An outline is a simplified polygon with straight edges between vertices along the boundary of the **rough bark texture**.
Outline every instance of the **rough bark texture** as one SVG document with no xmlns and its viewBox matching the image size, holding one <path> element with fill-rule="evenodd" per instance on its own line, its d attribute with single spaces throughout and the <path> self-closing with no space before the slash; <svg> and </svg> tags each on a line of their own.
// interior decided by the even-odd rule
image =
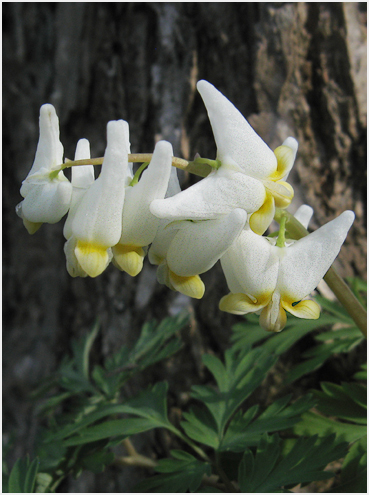
<svg viewBox="0 0 369 495">
<path fill-rule="evenodd" d="M 27 394 L 46 376 L 52 372 L 69 348 L 71 338 L 86 333 L 98 313 L 103 324 L 96 361 L 122 344 L 134 341 L 141 324 L 152 317 L 162 318 L 179 306 L 188 306 L 194 314 L 193 326 L 184 333 L 186 348 L 172 364 L 153 370 L 152 381 L 168 378 L 174 405 L 184 405 L 190 385 L 203 377 L 199 358 L 204 349 L 216 352 L 227 346 L 231 326 L 238 319 L 217 310 L 219 298 L 228 291 L 219 266 L 203 276 L 208 291 L 200 303 L 190 301 L 156 284 L 155 269 L 148 264 L 135 280 L 111 267 L 98 279 L 71 279 L 65 270 L 62 224 L 42 227 L 34 236 L 29 236 L 13 210 L 20 200 L 19 187 L 32 165 L 37 142 L 39 106 L 48 101 L 56 106 L 66 157 L 73 157 L 77 140 L 83 136 L 91 141 L 92 156 L 103 156 L 107 121 L 123 117 L 130 125 L 132 152 L 151 152 L 156 139 L 170 140 L 176 156 L 193 157 L 196 152 L 214 159 L 216 150 L 206 112 L 195 86 L 197 79 L 208 79 L 234 103 L 273 149 L 290 135 L 297 137 L 300 147 L 292 178 L 296 191 L 295 208 L 305 201 L 315 208 L 315 227 L 325 223 L 346 209 L 355 210 L 356 218 L 339 258 L 342 275 L 365 275 L 366 167 L 366 3 L 298 3 L 4 3 L 3 74 L 4 232 L 4 347 L 4 428 L 7 436 L 14 436 L 13 460 L 31 450 L 39 421 Z M 79 480 L 67 479 L 60 489 L 71 492 L 129 492 L 143 473 L 138 470 L 111 468 L 99 477 L 87 472 Z M 150 454 L 168 448 L 168 440 L 154 433 L 137 438 L 140 452 Z M 183 175 L 183 187 L 197 179 Z"/>
</svg>

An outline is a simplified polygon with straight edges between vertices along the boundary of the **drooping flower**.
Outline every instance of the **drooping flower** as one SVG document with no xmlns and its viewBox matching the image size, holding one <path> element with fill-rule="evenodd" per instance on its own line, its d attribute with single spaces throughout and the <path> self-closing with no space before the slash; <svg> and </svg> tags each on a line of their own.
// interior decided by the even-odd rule
<svg viewBox="0 0 369 495">
<path fill-rule="evenodd" d="M 245 224 L 247 215 L 243 209 L 236 209 L 228 214 L 216 219 L 200 221 L 180 221 L 169 223 L 159 231 L 149 251 L 149 259 L 152 264 L 159 265 L 157 275 L 159 282 L 164 284 L 171 288 L 191 297 L 199 299 L 204 295 L 205 287 L 199 275 L 209 270 L 220 258 L 226 251 L 231 243 L 238 237 Z"/>
<path fill-rule="evenodd" d="M 67 241 L 64 246 L 64 251 L 66 256 L 67 272 L 73 277 L 86 277 L 87 273 L 84 271 L 79 263 L 75 254 L 75 249 L 77 245 L 77 238 L 73 235 L 72 226 L 73 221 L 79 205 L 84 195 L 95 180 L 94 169 L 93 165 L 85 165 L 81 166 L 73 166 L 71 172 L 71 183 L 73 188 L 72 192 L 71 203 L 67 218 L 64 225 L 63 234 Z M 77 144 L 74 160 L 90 159 L 90 145 L 88 139 L 80 139 Z"/>
<path fill-rule="evenodd" d="M 33 165 L 21 187 L 20 192 L 24 200 L 17 205 L 16 212 L 23 220 L 25 226 L 30 234 L 35 233 L 43 223 L 57 223 L 67 212 L 70 205 L 72 190 L 71 184 L 61 170 L 58 174 L 52 171 L 62 164 L 63 158 L 63 146 L 59 139 L 59 121 L 54 107 L 50 104 L 45 104 L 40 109 L 39 125 L 40 131 L 39 140 Z"/>
<path fill-rule="evenodd" d="M 198 81 L 197 87 L 206 106 L 217 146 L 217 159 L 221 164 L 219 168 L 213 171 L 204 179 L 172 198 L 153 201 L 151 211 L 160 218 L 176 220 L 205 220 L 218 218 L 238 208 L 244 209 L 250 216 L 249 222 L 253 231 L 262 235 L 270 224 L 274 216 L 275 207 L 286 208 L 293 198 L 293 188 L 284 181 L 293 165 L 298 146 L 296 140 L 290 137 L 273 152 L 251 127 L 247 121 L 228 99 L 223 96 L 216 88 L 206 81 Z"/>
<path fill-rule="evenodd" d="M 244 230 L 221 259 L 222 267 L 231 293 L 223 297 L 220 302 L 220 309 L 235 314 L 246 314 L 260 311 L 260 325 L 267 330 L 277 332 L 283 329 L 286 323 L 286 311 L 300 318 L 317 319 L 320 314 L 320 308 L 314 301 L 305 299 L 316 287 L 331 265 L 338 254 L 341 246 L 345 239 L 354 219 L 354 212 L 346 211 L 338 217 L 307 236 L 295 242 L 286 243 L 286 247 L 277 247 L 274 240 L 259 236 L 248 228 Z"/>
<path fill-rule="evenodd" d="M 173 150 L 171 144 L 166 141 L 159 141 L 156 145 L 150 164 L 143 173 L 139 181 L 133 185 L 131 184 L 126 187 L 122 221 L 122 233 L 119 241 L 112 249 L 114 264 L 131 276 L 135 276 L 142 270 L 143 262 L 148 246 L 153 241 L 158 229 L 160 220 L 150 212 L 150 205 L 153 200 L 159 198 L 164 198 L 167 190 L 172 167 L 172 162 Z"/>
<path fill-rule="evenodd" d="M 112 258 L 111 247 L 118 243 L 121 235 L 122 227 L 122 215 L 128 164 L 128 152 L 127 148 L 128 124 L 122 120 L 108 122 L 107 128 L 107 147 L 105 153 L 100 175 L 87 190 L 79 204 L 72 223 L 72 232 L 76 239 L 75 255 L 82 269 L 91 277 L 96 277 L 104 271 Z"/>
</svg>

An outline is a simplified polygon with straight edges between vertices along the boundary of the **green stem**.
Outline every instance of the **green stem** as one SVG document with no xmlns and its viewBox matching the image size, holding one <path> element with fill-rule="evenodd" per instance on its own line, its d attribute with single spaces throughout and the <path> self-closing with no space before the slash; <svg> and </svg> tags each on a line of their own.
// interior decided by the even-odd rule
<svg viewBox="0 0 369 495">
<path fill-rule="evenodd" d="M 367 313 L 365 309 L 342 278 L 337 272 L 333 266 L 331 266 L 324 277 L 327 284 L 334 293 L 339 301 L 351 317 L 365 337 L 367 336 Z M 286 229 L 290 238 L 295 239 L 299 239 L 309 234 L 309 233 L 297 219 L 289 212 L 277 208 L 276 213 L 274 218 L 277 222 L 281 222 L 284 216 L 286 219 Z"/>
<path fill-rule="evenodd" d="M 212 168 L 218 169 L 221 161 L 202 158 L 197 158 L 192 162 L 176 157 L 172 157 L 172 166 L 177 168 L 202 177 L 206 177 L 211 172 Z M 75 160 L 75 161 L 67 159 L 65 163 L 58 166 L 50 172 L 50 178 L 52 179 L 56 178 L 60 171 L 61 171 L 74 166 L 93 165 L 101 165 L 103 162 L 103 157 L 97 157 L 99 158 Z M 128 161 L 131 163 L 135 163 L 150 162 L 152 158 L 153 154 L 128 154 Z"/>
<path fill-rule="evenodd" d="M 287 218 L 286 215 L 282 214 L 280 221 L 280 227 L 277 240 L 276 242 L 276 246 L 281 248 L 285 247 L 285 240 L 286 222 Z"/>
<path fill-rule="evenodd" d="M 137 170 L 134 176 L 129 185 L 129 186 L 133 186 L 132 187 L 137 184 L 141 175 L 141 174 L 149 164 L 149 162 L 144 162 Z"/>
</svg>

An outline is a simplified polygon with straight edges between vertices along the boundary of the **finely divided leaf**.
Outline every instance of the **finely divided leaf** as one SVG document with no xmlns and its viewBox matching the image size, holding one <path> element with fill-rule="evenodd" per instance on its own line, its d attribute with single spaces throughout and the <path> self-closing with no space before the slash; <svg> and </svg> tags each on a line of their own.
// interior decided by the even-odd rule
<svg viewBox="0 0 369 495">
<path fill-rule="evenodd" d="M 75 435 L 63 442 L 65 446 L 78 445 L 118 435 L 127 436 L 159 427 L 173 428 L 167 417 L 167 408 L 166 395 L 168 386 L 166 382 L 159 382 L 152 387 L 144 391 L 136 397 L 127 401 L 123 404 L 105 406 L 84 417 L 80 422 L 74 425 L 69 425 L 53 437 L 59 439 L 69 437 L 74 434 Z M 124 413 L 138 416 L 138 418 L 130 418 L 107 421 L 103 423 L 93 426 L 89 425 L 104 417 L 119 413 Z"/>
<path fill-rule="evenodd" d="M 159 461 L 155 470 L 161 474 L 156 475 L 138 484 L 135 488 L 135 492 L 177 493 L 194 492 L 199 488 L 204 475 L 210 476 L 211 472 L 211 467 L 209 463 L 198 460 L 190 454 L 186 452 L 178 450 L 170 451 L 174 459 L 164 459 Z"/>
<path fill-rule="evenodd" d="M 287 455 L 283 456 L 279 436 L 275 434 L 269 437 L 265 435 L 261 440 L 254 455 L 250 450 L 246 451 L 239 467 L 239 481 L 242 492 L 251 493 L 267 493 L 274 492 L 303 483 L 326 479 L 335 474 L 323 470 L 329 463 L 344 456 L 347 450 L 347 444 L 336 445 L 334 435 L 320 440 L 316 436 L 309 438 L 299 438 Z"/>
<path fill-rule="evenodd" d="M 207 355 L 203 356 L 203 362 L 207 366 L 214 376 L 218 386 L 218 390 L 212 388 L 207 386 L 196 386 L 192 388 L 192 397 L 204 403 L 214 418 L 216 425 L 219 439 L 222 438 L 226 424 L 235 411 L 241 404 L 260 384 L 270 369 L 276 363 L 276 357 L 262 351 L 262 349 L 245 349 L 239 352 L 233 348 L 226 351 L 225 356 L 225 365 L 215 356 Z"/>
<path fill-rule="evenodd" d="M 185 420 L 181 422 L 181 425 L 187 435 L 195 441 L 211 447 L 217 449 L 219 445 L 219 442 L 217 426 L 213 417 L 207 409 L 194 406 L 190 410 L 189 412 L 184 412 L 183 416 Z"/>
<path fill-rule="evenodd" d="M 299 399 L 292 404 L 287 405 L 291 398 L 290 395 L 276 401 L 270 406 L 257 418 L 253 419 L 257 409 L 255 406 L 247 411 L 244 415 L 240 412 L 234 416 L 227 428 L 225 435 L 221 444 L 221 451 L 227 451 L 240 452 L 244 451 L 246 447 L 257 445 L 263 435 L 267 433 L 288 429 L 300 421 L 302 414 L 314 406 L 315 402 L 311 394 Z"/>
<path fill-rule="evenodd" d="M 340 441 L 353 442 L 365 436 L 366 434 L 366 426 L 339 422 L 312 412 L 307 412 L 302 415 L 302 420 L 294 426 L 294 430 L 295 434 L 303 436 L 304 435 L 316 435 L 323 436 L 331 434 L 336 434 L 338 440 Z"/>
</svg>

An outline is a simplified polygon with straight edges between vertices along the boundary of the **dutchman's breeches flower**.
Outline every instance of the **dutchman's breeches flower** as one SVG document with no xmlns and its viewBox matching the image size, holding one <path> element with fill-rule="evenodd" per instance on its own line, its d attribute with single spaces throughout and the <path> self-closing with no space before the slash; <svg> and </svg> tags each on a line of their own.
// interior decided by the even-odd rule
<svg viewBox="0 0 369 495">
<path fill-rule="evenodd" d="M 20 190 L 24 200 L 17 205 L 16 212 L 23 220 L 25 226 L 30 234 L 34 234 L 43 223 L 57 223 L 67 212 L 70 205 L 72 190 L 72 186 L 61 170 L 58 174 L 53 173 L 53 169 L 61 164 L 63 160 L 63 147 L 59 139 L 59 121 L 53 106 L 49 104 L 41 106 L 39 122 L 40 132 L 38 145 L 33 165 Z"/>
<path fill-rule="evenodd" d="M 199 275 L 209 270 L 220 258 L 226 251 L 231 243 L 240 235 L 247 218 L 246 212 L 241 209 L 235 209 L 229 214 L 217 219 L 201 221 L 179 221 L 170 223 L 159 231 L 149 251 L 149 259 L 151 263 L 159 265 L 158 272 L 158 280 L 172 289 L 194 298 L 201 299 L 204 293 L 205 287 Z"/>
<path fill-rule="evenodd" d="M 143 262 L 148 246 L 153 241 L 158 229 L 160 220 L 150 212 L 150 205 L 153 200 L 159 198 L 164 198 L 167 190 L 172 167 L 172 162 L 173 152 L 172 145 L 166 141 L 159 141 L 156 145 L 151 161 L 147 169 L 143 172 L 139 182 L 128 185 L 125 190 L 125 197 L 123 210 L 122 233 L 119 242 L 112 248 L 114 264 L 131 276 L 135 276 L 142 270 Z"/>
<path fill-rule="evenodd" d="M 206 106 L 217 146 L 217 160 L 220 164 L 219 168 L 213 171 L 204 179 L 172 198 L 153 201 L 150 211 L 160 218 L 175 220 L 205 220 L 218 218 L 229 213 L 237 208 L 241 208 L 251 215 L 249 220 L 252 230 L 259 234 L 263 234 L 273 219 L 276 207 L 284 208 L 289 205 L 293 197 L 293 188 L 284 181 L 293 165 L 297 150 L 297 142 L 292 136 L 273 152 L 251 127 L 235 106 L 207 81 L 199 81 L 197 86 Z"/>
<path fill-rule="evenodd" d="M 220 309 L 234 314 L 245 314 L 261 311 L 260 318 L 260 325 L 267 330 L 277 332 L 283 329 L 286 323 L 286 310 L 297 317 L 314 319 L 318 318 L 320 313 L 319 307 L 314 301 L 304 300 L 316 287 L 331 265 L 338 254 L 341 246 L 345 239 L 354 219 L 354 212 L 346 211 L 337 218 L 305 237 L 284 247 L 277 247 L 274 240 L 259 236 L 250 229 L 244 230 L 221 259 L 221 263 L 231 293 L 221 299 L 220 304 Z M 300 212 L 305 219 L 309 212 Z"/>
<path fill-rule="evenodd" d="M 107 128 L 107 145 L 100 175 L 89 188 L 84 195 L 76 211 L 72 224 L 72 232 L 77 240 L 75 254 L 82 269 L 91 277 L 96 277 L 104 271 L 111 259 L 111 247 L 118 243 L 122 233 L 122 215 L 124 199 L 124 195 L 128 164 L 128 153 L 127 146 L 128 124 L 122 120 L 108 122 Z"/>
</svg>

